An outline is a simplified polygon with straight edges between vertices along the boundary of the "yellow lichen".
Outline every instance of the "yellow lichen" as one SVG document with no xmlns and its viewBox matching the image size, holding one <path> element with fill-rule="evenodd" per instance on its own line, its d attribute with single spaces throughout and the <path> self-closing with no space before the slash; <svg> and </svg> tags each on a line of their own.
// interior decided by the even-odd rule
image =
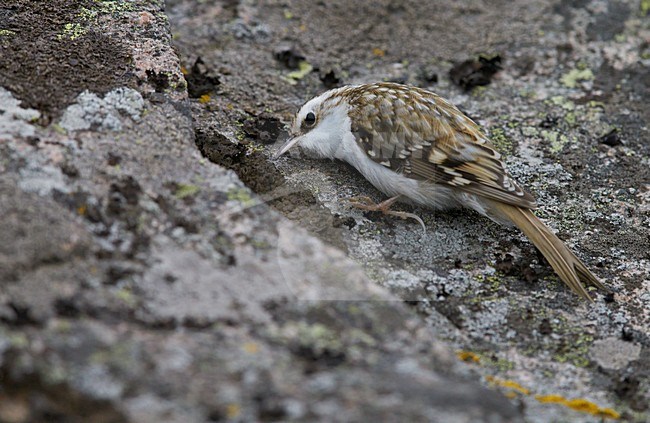
<svg viewBox="0 0 650 423">
<path fill-rule="evenodd" d="M 254 342 L 246 342 L 243 346 L 244 351 L 250 354 L 254 354 L 260 351 L 258 350 L 260 349 L 258 344 Z"/>
<path fill-rule="evenodd" d="M 226 415 L 228 419 L 232 419 L 236 418 L 240 415 L 241 411 L 241 406 L 240 408 L 239 404 L 231 403 L 226 406 Z"/>
<path fill-rule="evenodd" d="M 313 66 L 306 61 L 299 61 L 298 70 L 288 73 L 287 77 L 294 82 L 303 78 L 313 70 Z"/>
<path fill-rule="evenodd" d="M 468 362 L 473 361 L 471 362 L 479 363 L 480 361 L 480 357 L 476 354 L 472 352 L 466 351 L 462 351 L 462 350 L 456 352 L 457 357 L 462 361 Z"/>
<path fill-rule="evenodd" d="M 614 410 L 610 408 L 603 408 L 599 409 L 596 415 L 600 416 L 604 418 L 618 419 L 620 418 L 620 414 Z"/>
<path fill-rule="evenodd" d="M 563 405 L 573 410 L 605 418 L 619 419 L 621 415 L 611 408 L 601 408 L 596 404 L 583 398 L 571 399 L 570 400 L 560 395 L 536 395 L 535 398 L 542 403 L 555 403 Z"/>
<path fill-rule="evenodd" d="M 500 387 L 507 388 L 525 395 L 530 395 L 530 390 L 521 386 L 520 384 L 511 380 L 505 380 L 501 379 L 491 376 L 487 376 L 486 378 L 490 383 Z"/>
<path fill-rule="evenodd" d="M 544 403 L 563 403 L 565 400 L 565 398 L 559 395 L 555 395 L 551 394 L 552 395 L 536 395 L 535 397 L 539 402 Z"/>
<path fill-rule="evenodd" d="M 596 404 L 584 399 L 573 399 L 565 402 L 564 404 L 568 407 L 574 410 L 583 412 L 591 414 L 596 414 L 600 408 Z"/>
</svg>

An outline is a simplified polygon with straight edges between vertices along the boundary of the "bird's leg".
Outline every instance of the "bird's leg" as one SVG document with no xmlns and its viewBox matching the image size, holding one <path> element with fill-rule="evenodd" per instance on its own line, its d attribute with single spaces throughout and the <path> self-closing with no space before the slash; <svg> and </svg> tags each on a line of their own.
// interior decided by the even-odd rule
<svg viewBox="0 0 650 423">
<path fill-rule="evenodd" d="M 362 210 L 371 211 L 378 211 L 384 214 L 398 217 L 404 219 L 410 218 L 416 220 L 422 227 L 426 233 L 426 228 L 422 219 L 414 213 L 402 212 L 390 210 L 390 207 L 401 197 L 398 195 L 377 204 L 373 202 L 370 198 L 365 196 L 350 198 L 348 201 L 351 206 Z"/>
</svg>

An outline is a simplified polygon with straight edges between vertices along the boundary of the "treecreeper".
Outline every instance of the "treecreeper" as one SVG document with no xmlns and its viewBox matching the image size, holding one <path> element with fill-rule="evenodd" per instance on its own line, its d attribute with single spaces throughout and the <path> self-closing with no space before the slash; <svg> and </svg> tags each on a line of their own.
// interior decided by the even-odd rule
<svg viewBox="0 0 650 423">
<path fill-rule="evenodd" d="M 290 128 L 290 138 L 276 154 L 276 159 L 296 145 L 313 157 L 339 159 L 353 165 L 372 185 L 391 198 L 379 204 L 373 204 L 368 200 L 356 203 L 358 207 L 368 210 L 377 210 L 403 217 L 414 217 L 422 224 L 421 219 L 409 213 L 391 211 L 390 207 L 396 200 L 438 210 L 467 207 L 501 224 L 517 226 L 543 254 L 564 283 L 583 298 L 593 301 L 583 283 L 607 290 L 600 281 L 576 256 L 533 212 L 537 205 L 532 195 L 526 191 L 507 173 L 500 155 L 476 123 L 449 102 L 432 92 L 412 86 L 393 83 L 376 83 L 336 88 L 310 100 L 300 108 Z"/>
</svg>

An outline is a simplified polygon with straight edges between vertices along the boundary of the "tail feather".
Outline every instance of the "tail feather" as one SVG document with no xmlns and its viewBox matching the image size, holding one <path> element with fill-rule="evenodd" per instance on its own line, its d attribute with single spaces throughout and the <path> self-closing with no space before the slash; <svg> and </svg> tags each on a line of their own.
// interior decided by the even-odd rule
<svg viewBox="0 0 650 423">
<path fill-rule="evenodd" d="M 575 267 L 578 274 L 583 281 L 587 282 L 600 289 L 606 291 L 611 291 L 607 287 L 603 285 L 599 279 L 577 258 L 574 253 L 569 250 L 575 261 Z"/>
<path fill-rule="evenodd" d="M 562 280 L 576 293 L 589 301 L 593 301 L 581 281 L 591 284 L 601 289 L 606 289 L 605 287 L 550 229 L 540 220 L 535 216 L 531 210 L 502 203 L 494 202 L 493 206 L 519 228 L 533 243 L 539 249 Z"/>
</svg>

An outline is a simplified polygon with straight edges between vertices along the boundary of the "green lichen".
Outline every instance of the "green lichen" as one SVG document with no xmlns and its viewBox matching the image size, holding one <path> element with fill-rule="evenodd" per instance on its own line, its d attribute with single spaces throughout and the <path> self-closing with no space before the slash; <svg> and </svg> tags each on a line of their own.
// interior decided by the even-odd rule
<svg viewBox="0 0 650 423">
<path fill-rule="evenodd" d="M 377 347 L 377 341 L 370 335 L 364 331 L 359 329 L 354 328 L 350 330 L 349 335 L 350 339 L 354 344 L 358 345 L 362 345 L 368 347 Z"/>
<path fill-rule="evenodd" d="M 493 292 L 497 291 L 501 286 L 502 284 L 502 279 L 497 276 L 492 275 L 485 277 L 484 284 L 485 285 L 489 286 L 490 291 Z"/>
<path fill-rule="evenodd" d="M 593 342 L 593 336 L 584 332 L 584 328 L 578 323 L 569 321 L 565 315 L 556 311 L 545 308 L 539 308 L 535 313 L 535 319 L 534 326 L 538 326 L 543 320 L 547 320 L 553 334 L 555 338 L 546 338 L 540 342 L 535 342 L 529 344 L 521 350 L 524 355 L 532 357 L 538 357 L 542 352 L 550 354 L 554 361 L 561 363 L 571 363 L 577 367 L 585 367 L 589 365 L 589 351 Z M 519 320 L 523 321 L 527 319 L 525 310 L 520 310 Z M 553 375 L 544 373 L 546 377 L 553 377 Z M 558 280 L 557 287 L 561 284 Z"/>
<path fill-rule="evenodd" d="M 66 320 L 57 320 L 53 325 L 54 330 L 58 331 L 56 332 L 66 333 L 70 332 L 72 329 L 72 325 L 70 321 Z"/>
<path fill-rule="evenodd" d="M 519 95 L 524 98 L 532 99 L 536 97 L 537 96 L 537 92 L 533 89 L 522 89 L 519 91 Z"/>
<path fill-rule="evenodd" d="M 555 96 L 550 98 L 550 104 L 554 105 L 559 106 L 563 109 L 569 111 L 575 110 L 575 103 L 565 97 L 561 96 Z"/>
<path fill-rule="evenodd" d="M 484 97 L 488 89 L 486 86 L 477 86 L 473 88 L 472 87 L 471 94 L 473 97 L 480 98 Z"/>
<path fill-rule="evenodd" d="M 187 184 L 178 184 L 175 192 L 174 193 L 174 197 L 181 199 L 192 196 L 196 194 L 200 191 L 200 187 L 195 185 Z"/>
<path fill-rule="evenodd" d="M 560 314 L 547 317 L 550 322 L 552 332 L 558 336 L 559 342 L 553 343 L 553 359 L 558 362 L 563 363 L 569 362 L 578 367 L 585 367 L 590 364 L 589 355 L 589 351 L 593 342 L 593 336 L 584 332 L 583 327 L 570 325 L 566 317 Z M 539 353 L 536 350 L 534 354 Z"/>
<path fill-rule="evenodd" d="M 534 137 L 539 135 L 539 131 L 537 128 L 530 126 L 525 126 L 520 129 L 522 134 L 523 135 L 527 137 Z"/>
<path fill-rule="evenodd" d="M 230 201 L 235 201 L 240 202 L 243 206 L 248 207 L 256 204 L 256 199 L 252 198 L 250 193 L 248 189 L 242 188 L 231 188 L 227 193 L 227 199 Z"/>
<path fill-rule="evenodd" d="M 65 39 L 74 40 L 82 36 L 87 33 L 88 29 L 78 23 L 69 23 L 65 24 L 62 33 L 56 37 L 60 40 Z"/>
<path fill-rule="evenodd" d="M 264 151 L 266 149 L 263 145 L 251 142 L 246 145 L 246 155 L 249 156 L 256 153 L 260 153 Z"/>
<path fill-rule="evenodd" d="M 10 333 L 7 338 L 8 338 L 9 344 L 10 345 L 15 348 L 20 349 L 27 347 L 29 345 L 29 341 L 26 335 L 25 335 L 21 333 Z"/>
<path fill-rule="evenodd" d="M 164 92 L 183 91 L 187 88 L 185 79 L 176 77 L 178 76 L 172 71 L 162 71 L 158 72 L 159 76 L 164 76 L 167 83 L 167 87 Z"/>
<path fill-rule="evenodd" d="M 115 292 L 115 296 L 121 300 L 129 306 L 135 306 L 137 302 L 136 298 L 130 289 L 126 288 L 122 288 L 116 291 Z"/>
<path fill-rule="evenodd" d="M 298 70 L 291 72 L 287 75 L 288 80 L 295 84 L 299 80 L 303 78 L 310 73 L 313 69 L 312 65 L 307 62 L 303 60 L 299 64 Z"/>
<path fill-rule="evenodd" d="M 304 322 L 299 322 L 296 329 L 298 335 L 297 339 L 300 345 L 310 348 L 317 353 L 322 353 L 326 351 L 333 352 L 342 352 L 343 348 L 342 342 L 338 333 L 330 329 L 326 326 L 318 323 L 312 324 L 308 324 Z"/>
<path fill-rule="evenodd" d="M 590 108 L 595 108 L 604 109 L 605 107 L 605 103 L 600 101 L 599 101 L 592 100 L 588 102 L 587 105 Z"/>
<path fill-rule="evenodd" d="M 556 154 L 562 151 L 565 146 L 570 143 L 570 139 L 566 135 L 558 133 L 558 132 L 550 130 L 541 130 L 541 136 L 551 145 L 550 150 L 551 152 Z"/>
<path fill-rule="evenodd" d="M 586 367 L 590 362 L 588 356 L 590 347 L 593 342 L 593 336 L 585 334 L 577 335 L 577 339 L 572 340 L 567 348 L 563 348 L 562 350 L 555 354 L 554 359 L 560 363 L 567 362 L 571 362 L 577 367 Z"/>
<path fill-rule="evenodd" d="M 564 118 L 565 122 L 571 126 L 575 125 L 577 121 L 576 114 L 573 112 L 569 112 L 565 114 Z"/>
<path fill-rule="evenodd" d="M 98 6 L 96 10 L 98 13 L 105 14 L 109 14 L 122 13 L 133 10 L 134 6 L 132 2 L 124 1 L 109 1 L 97 0 L 96 2 Z"/>
<path fill-rule="evenodd" d="M 494 357 L 487 361 L 488 365 L 492 366 L 500 372 L 503 373 L 514 369 L 515 367 L 515 363 L 506 359 L 495 357 Z"/>
<path fill-rule="evenodd" d="M 66 135 L 67 133 L 67 132 L 60 124 L 56 123 L 53 123 L 51 127 L 55 132 L 61 135 Z"/>
<path fill-rule="evenodd" d="M 642 0 L 640 4 L 640 15 L 644 17 L 648 15 L 648 12 L 650 12 L 650 0 Z"/>
<path fill-rule="evenodd" d="M 131 361 L 133 356 L 131 347 L 128 343 L 116 343 L 107 349 L 103 349 L 92 354 L 89 358 L 89 362 L 93 364 L 113 364 L 122 365 Z"/>
<path fill-rule="evenodd" d="M 9 36 L 17 34 L 13 31 L 4 29 L 0 29 L 0 36 Z"/>
<path fill-rule="evenodd" d="M 490 139 L 492 143 L 499 152 L 503 154 L 510 154 L 514 151 L 514 147 L 511 140 L 507 137 L 504 129 L 496 127 L 498 128 L 493 128 L 490 132 Z"/>
<path fill-rule="evenodd" d="M 157 13 L 154 14 L 155 18 L 165 23 L 167 23 L 169 20 L 168 16 L 163 12 L 159 12 Z"/>
<path fill-rule="evenodd" d="M 561 77 L 561 81 L 564 86 L 568 88 L 575 88 L 578 84 L 578 82 L 582 81 L 593 80 L 594 76 L 593 72 L 589 68 L 585 69 L 573 69 Z"/>
<path fill-rule="evenodd" d="M 44 380 L 47 385 L 55 385 L 63 383 L 68 379 L 68 374 L 64 368 L 61 363 L 50 363 L 42 369 L 41 374 Z"/>
<path fill-rule="evenodd" d="M 272 246 L 268 241 L 261 239 L 250 238 L 248 242 L 254 249 L 259 250 L 269 250 L 273 247 Z"/>
<path fill-rule="evenodd" d="M 129 2 L 117 1 L 95 1 L 95 7 L 91 8 L 82 7 L 76 17 L 76 22 L 69 23 L 65 24 L 61 33 L 56 37 L 60 40 L 65 39 L 74 40 L 86 34 L 92 25 L 96 23 L 99 17 L 103 15 L 119 15 L 123 13 L 134 9 L 133 4 Z"/>
<path fill-rule="evenodd" d="M 362 313 L 362 311 L 359 306 L 358 306 L 354 304 L 349 304 L 347 307 L 347 312 L 353 315 L 358 315 Z"/>
</svg>

